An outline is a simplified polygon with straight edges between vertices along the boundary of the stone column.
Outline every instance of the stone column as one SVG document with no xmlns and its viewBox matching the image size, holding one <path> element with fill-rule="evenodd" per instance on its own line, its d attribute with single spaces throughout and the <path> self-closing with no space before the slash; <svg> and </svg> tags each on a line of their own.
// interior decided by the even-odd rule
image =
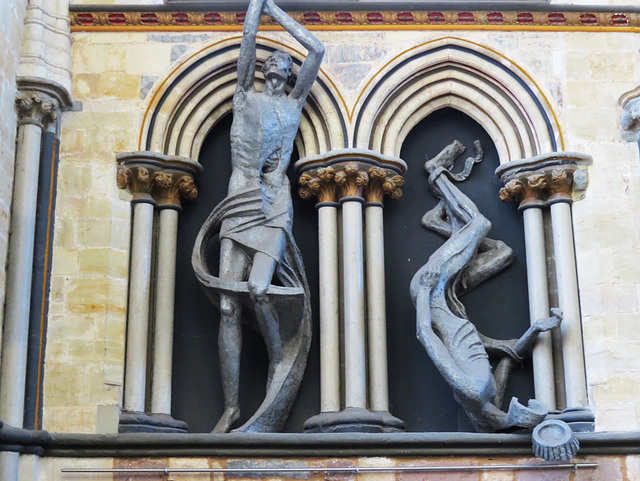
<svg viewBox="0 0 640 481">
<path fill-rule="evenodd" d="M 392 170 L 379 167 L 373 167 L 368 170 L 369 182 L 365 190 L 365 247 L 367 298 L 368 339 L 369 393 L 369 406 L 374 411 L 389 412 L 388 388 L 386 313 L 386 302 L 384 248 L 383 199 L 386 194 L 393 199 L 399 199 L 402 195 L 403 177 Z"/>
<path fill-rule="evenodd" d="M 588 406 L 586 379 L 575 255 L 571 207 L 572 201 L 580 199 L 587 185 L 587 166 L 591 164 L 591 158 L 581 154 L 565 152 L 557 152 L 509 163 L 498 168 L 496 172 L 507 185 L 502 192 L 503 199 L 523 199 L 525 213 L 529 210 L 526 205 L 539 204 L 544 201 L 544 207 L 549 207 L 552 227 L 553 247 L 553 256 L 558 303 L 563 312 L 563 320 L 560 328 L 562 345 L 561 349 L 564 374 L 564 391 L 566 407 L 559 417 L 568 422 L 574 430 L 593 430 L 593 416 Z M 526 235 L 527 239 L 538 251 L 529 257 L 529 247 L 527 246 L 527 265 L 530 281 L 532 277 L 540 277 L 540 281 L 533 281 L 540 294 L 542 287 L 542 260 L 540 243 L 544 243 L 544 238 L 540 233 L 541 216 L 529 214 L 525 221 L 526 228 L 530 228 L 532 232 Z M 541 317 L 544 301 L 532 300 L 530 283 L 530 302 L 532 306 L 532 320 Z M 539 371 L 552 369 L 547 364 L 550 356 L 544 346 L 543 362 L 538 353 Z M 548 380 L 539 379 L 545 375 L 533 373 L 544 385 L 543 392 L 548 395 Z M 534 370 L 537 363 L 534 358 Z"/>
<path fill-rule="evenodd" d="M 341 187 L 340 201 L 342 214 L 343 312 L 345 391 L 345 408 L 367 409 L 366 353 L 365 336 L 365 301 L 363 235 L 363 220 L 362 209 L 364 201 L 361 193 L 368 182 L 368 175 L 356 162 L 349 162 L 336 175 L 336 181 Z"/>
<path fill-rule="evenodd" d="M 335 170 L 331 167 L 317 169 L 316 177 L 306 173 L 300 176 L 299 182 L 301 186 L 299 193 L 302 198 L 309 199 L 317 196 L 319 251 L 320 357 L 320 409 L 323 413 L 340 411 L 341 406 L 340 343 L 339 267 L 338 230 L 338 218 L 337 185 L 335 181 Z"/>
<path fill-rule="evenodd" d="M 525 241 L 530 321 L 532 325 L 536 320 L 550 315 L 548 277 L 546 259 L 546 251 L 543 213 L 548 195 L 547 188 L 548 184 L 545 174 L 536 171 L 523 173 L 515 179 L 509 180 L 504 188 L 500 192 L 500 198 L 504 201 L 517 200 L 524 219 Z M 535 397 L 546 404 L 550 410 L 556 410 L 556 400 L 552 337 L 550 331 L 538 335 L 532 350 L 532 359 L 534 378 Z"/>
<path fill-rule="evenodd" d="M 403 422 L 388 413 L 386 358 L 386 322 L 384 308 L 384 271 L 381 212 L 378 191 L 387 188 L 386 177 L 397 176 L 407 170 L 403 160 L 383 156 L 374 152 L 355 149 L 345 149 L 303 159 L 296 164 L 297 169 L 303 172 L 300 181 L 302 185 L 301 195 L 306 198 L 319 195 L 321 185 L 334 183 L 332 189 L 338 188 L 338 195 L 332 190 L 332 202 L 339 198 L 342 220 L 342 273 L 341 312 L 335 296 L 326 296 L 321 286 L 321 312 L 330 312 L 331 320 L 329 338 L 321 349 L 322 365 L 331 370 L 331 384 L 326 384 L 332 393 L 330 403 L 323 404 L 323 412 L 305 422 L 305 430 L 312 432 L 386 432 L 402 430 Z M 335 381 L 336 365 L 339 359 L 335 316 L 342 312 L 342 325 L 343 383 Z M 370 193 L 371 204 L 367 209 L 367 220 L 371 225 L 367 228 L 366 241 L 370 253 L 365 255 L 363 207 L 371 173 L 376 177 Z M 335 413 L 338 398 L 334 394 L 337 386 L 344 386 L 342 410 Z M 337 275 L 324 285 L 337 286 Z M 332 273 L 337 271 L 337 262 L 333 260 Z M 321 241 L 321 250 L 328 249 L 325 241 Z M 332 256 L 338 253 L 338 246 L 331 250 Z M 331 235 L 331 240 L 337 243 L 338 235 Z M 367 377 L 367 363 L 371 369 Z M 326 207 L 337 209 L 335 204 Z M 332 411 L 324 411 L 329 405 Z M 320 229 L 325 226 L 321 220 Z"/>
<path fill-rule="evenodd" d="M 163 170 L 153 173 L 153 194 L 159 210 L 156 275 L 155 284 L 155 320 L 154 327 L 151 410 L 156 425 L 170 427 L 183 431 L 187 429 L 186 424 L 171 417 L 171 395 L 175 285 L 177 235 L 178 231 L 178 217 L 181 210 L 181 199 L 192 201 L 197 197 L 198 192 L 193 179 L 202 170 L 200 165 L 194 162 L 165 160 Z M 160 431 L 173 431 L 165 428 Z"/>
<path fill-rule="evenodd" d="M 175 277 L 175 257 L 180 199 L 194 200 L 198 193 L 192 179 L 201 172 L 201 166 L 190 159 L 144 151 L 119 154 L 118 186 L 123 189 L 128 188 L 132 194 L 133 222 L 131 245 L 124 390 L 123 411 L 120 417 L 119 432 L 187 432 L 187 424 L 171 417 L 171 387 Z M 153 363 L 150 369 L 147 364 L 151 326 L 153 330 Z M 157 244 L 154 252 L 154 218 L 156 205 L 159 211 L 157 231 Z M 148 372 L 151 372 L 151 394 L 146 393 Z M 155 323 L 150 317 L 150 305 L 154 303 Z M 152 269 L 155 264 L 155 276 L 152 280 Z M 150 416 L 146 411 L 149 404 L 151 409 Z"/>
<path fill-rule="evenodd" d="M 131 244 L 126 349 L 123 409 L 126 413 L 144 413 L 146 398 L 147 352 L 151 287 L 152 249 L 155 201 L 151 195 L 152 179 L 159 166 L 157 161 L 151 156 L 119 154 L 118 186 L 122 189 L 128 188 L 132 195 L 133 219 Z"/>
<path fill-rule="evenodd" d="M 46 126 L 50 123 L 56 121 L 60 108 L 60 101 L 52 95 L 38 90 L 19 90 L 16 100 L 16 109 L 18 113 L 18 127 L 14 184 L 10 230 L 6 293 L 6 303 L 2 343 L 2 364 L 0 376 L 0 419 L 12 426 L 21 428 L 23 423 L 29 321 L 34 249 L 37 193 L 41 147 L 41 137 Z"/>
<path fill-rule="evenodd" d="M 551 194 L 549 198 L 552 225 L 559 307 L 563 310 L 564 317 L 561 326 L 563 359 L 567 408 L 587 409 L 588 405 L 584 353 L 583 347 L 578 285 L 573 234 L 573 225 L 571 208 L 573 175 L 576 168 L 562 166 L 551 171 Z"/>
</svg>

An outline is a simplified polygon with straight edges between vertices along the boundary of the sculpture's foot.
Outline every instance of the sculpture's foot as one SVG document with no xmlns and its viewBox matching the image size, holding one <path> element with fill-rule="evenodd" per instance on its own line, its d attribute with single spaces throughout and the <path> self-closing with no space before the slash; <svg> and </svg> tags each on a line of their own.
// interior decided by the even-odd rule
<svg viewBox="0 0 640 481">
<path fill-rule="evenodd" d="M 240 413 L 238 408 L 233 407 L 231 408 L 227 408 L 214 428 L 212 432 L 215 433 L 226 433 L 230 431 L 232 425 L 239 419 Z"/>
<path fill-rule="evenodd" d="M 522 405 L 515 397 L 511 399 L 508 414 L 513 427 L 532 428 L 542 422 L 548 413 L 548 409 L 545 404 L 535 399 L 530 399 L 527 406 Z"/>
</svg>

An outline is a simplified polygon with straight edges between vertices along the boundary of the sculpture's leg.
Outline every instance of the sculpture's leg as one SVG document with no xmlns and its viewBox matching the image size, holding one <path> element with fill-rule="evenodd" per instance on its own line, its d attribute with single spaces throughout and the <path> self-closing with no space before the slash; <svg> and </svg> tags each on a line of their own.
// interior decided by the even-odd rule
<svg viewBox="0 0 640 481">
<path fill-rule="evenodd" d="M 250 296 L 254 305 L 256 317 L 267 347 L 269 358 L 269 370 L 267 390 L 272 379 L 274 368 L 282 359 L 283 353 L 282 340 L 280 335 L 278 317 L 273 305 L 266 293 L 271 282 L 277 266 L 277 261 L 271 257 L 263 253 L 257 252 L 254 257 L 252 268 L 249 277 L 248 287 Z"/>
<path fill-rule="evenodd" d="M 225 410 L 212 432 L 228 432 L 233 424 L 240 417 L 239 396 L 240 361 L 242 340 L 241 321 L 242 309 L 241 304 L 236 298 L 226 295 L 220 295 L 220 306 L 221 318 L 218 339 L 219 357 Z M 221 279 L 238 281 L 242 280 L 248 262 L 241 250 L 237 248 L 231 240 L 222 238 L 221 243 L 220 268 L 220 275 Z"/>
<path fill-rule="evenodd" d="M 524 359 L 525 355 L 531 348 L 539 333 L 548 331 L 559 326 L 562 319 L 562 312 L 558 309 L 552 309 L 553 316 L 537 320 L 517 341 L 510 340 L 502 342 L 485 338 L 482 341 L 489 340 L 496 345 L 495 346 L 506 354 L 499 362 L 494 371 L 494 377 L 497 387 L 497 394 L 494 400 L 494 405 L 501 407 L 508 378 L 515 367 Z"/>
</svg>

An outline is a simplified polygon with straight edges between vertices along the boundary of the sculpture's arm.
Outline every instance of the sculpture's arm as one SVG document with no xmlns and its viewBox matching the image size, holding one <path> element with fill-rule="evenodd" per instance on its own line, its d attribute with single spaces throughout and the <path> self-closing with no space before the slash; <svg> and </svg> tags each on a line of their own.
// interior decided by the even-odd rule
<svg viewBox="0 0 640 481">
<path fill-rule="evenodd" d="M 294 20 L 274 3 L 274 0 L 266 0 L 265 7 L 265 12 L 267 13 L 309 51 L 300 69 L 296 83 L 290 97 L 300 102 L 304 102 L 318 74 L 325 50 L 323 46 L 316 37 L 311 34 L 308 30 Z"/>
<path fill-rule="evenodd" d="M 243 91 L 253 89 L 255 78 L 256 52 L 256 37 L 261 17 L 265 2 L 265 0 L 251 0 L 247 12 L 244 23 L 243 34 L 237 68 L 238 81 L 236 91 Z"/>
</svg>

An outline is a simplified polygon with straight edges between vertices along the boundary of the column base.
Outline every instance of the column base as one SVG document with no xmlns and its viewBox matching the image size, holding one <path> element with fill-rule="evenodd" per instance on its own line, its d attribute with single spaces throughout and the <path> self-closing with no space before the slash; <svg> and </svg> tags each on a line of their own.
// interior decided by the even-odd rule
<svg viewBox="0 0 640 481">
<path fill-rule="evenodd" d="M 168 414 L 149 414 L 138 412 L 122 412 L 119 419 L 118 432 L 121 433 L 188 433 L 188 425 L 183 421 L 177 420 Z"/>
<path fill-rule="evenodd" d="M 363 408 L 348 407 L 342 411 L 321 413 L 310 418 L 304 423 L 304 430 L 308 433 L 339 433 L 343 432 L 370 433 L 379 433 L 400 432 L 404 431 L 404 422 L 385 411 L 378 411 L 374 412 Z"/>
<path fill-rule="evenodd" d="M 567 408 L 562 411 L 549 413 L 545 419 L 555 419 L 563 421 L 569 425 L 573 432 L 595 432 L 595 417 L 593 413 L 589 408 L 581 407 L 576 408 Z"/>
</svg>

